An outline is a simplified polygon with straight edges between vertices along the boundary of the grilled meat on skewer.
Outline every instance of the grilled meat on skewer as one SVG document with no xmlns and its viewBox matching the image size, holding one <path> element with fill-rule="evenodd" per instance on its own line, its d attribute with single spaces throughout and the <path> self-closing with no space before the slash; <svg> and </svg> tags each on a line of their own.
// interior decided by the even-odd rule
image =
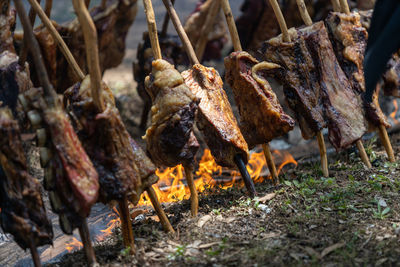
<svg viewBox="0 0 400 267">
<path fill-rule="evenodd" d="M 330 34 L 335 54 L 341 67 L 349 80 L 356 94 L 360 95 L 365 92 L 364 72 L 363 68 L 364 54 L 367 42 L 368 34 L 365 28 L 363 28 L 360 20 L 360 16 L 356 11 L 350 14 L 346 14 L 337 12 L 331 12 L 325 21 Z M 388 127 L 390 126 L 385 116 L 381 110 L 378 101 L 378 94 L 375 94 L 373 103 L 365 103 L 366 113 L 367 118 L 373 128 L 382 125 Z"/>
<path fill-rule="evenodd" d="M 29 174 L 26 158 L 23 151 L 18 122 L 13 119 L 10 109 L 4 107 L 0 109 L 0 206 L 1 210 L 0 217 L 0 222 L 4 231 L 12 234 L 15 240 L 22 249 L 30 248 L 32 244 L 36 247 L 48 244 L 52 244 L 53 233 L 51 224 L 47 217 L 41 194 L 41 187 L 38 181 Z"/>
<path fill-rule="evenodd" d="M 100 201 L 107 203 L 112 200 L 122 200 L 124 196 L 129 195 L 133 202 L 136 203 L 144 189 L 156 182 L 155 177 L 149 174 L 153 172 L 153 165 L 148 166 L 149 162 L 148 160 L 137 165 L 144 157 L 143 155 L 134 144 L 121 119 L 115 104 L 114 98 L 109 88 L 103 83 L 102 87 L 103 100 L 106 108 L 103 113 L 99 114 L 91 96 L 90 83 L 90 77 L 87 76 L 82 82 L 75 85 L 65 92 L 65 97 L 70 116 L 73 118 L 78 135 L 100 176 Z M 143 169 L 143 164 L 146 164 L 148 170 Z M 142 169 L 137 168 L 141 166 Z"/>
<path fill-rule="evenodd" d="M 146 90 L 144 85 L 145 79 L 151 72 L 152 66 L 152 62 L 154 59 L 152 54 L 151 45 L 148 32 L 143 33 L 143 42 L 140 43 L 137 50 L 137 61 L 133 63 L 133 68 L 134 78 L 137 83 L 137 91 L 142 100 L 143 100 L 144 104 L 140 126 L 142 129 L 146 129 L 148 113 L 150 112 L 151 103 L 152 101 L 149 95 Z M 160 33 L 158 36 L 163 59 L 164 59 L 175 66 L 188 66 L 188 60 L 186 56 L 183 52 L 183 48 L 181 43 L 179 37 L 175 35 L 168 35 L 162 36 Z"/>
<path fill-rule="evenodd" d="M 199 101 L 186 85 L 182 76 L 174 67 L 166 61 L 159 59 L 152 62 L 153 67 L 150 76 L 146 77 L 145 86 L 152 100 L 153 105 L 151 109 L 151 126 L 147 129 L 145 137 L 147 144 L 147 149 L 156 164 L 172 167 L 182 163 L 185 165 L 192 164 L 196 153 L 199 147 L 197 140 L 193 133 L 193 126 L 198 103 Z"/>
<path fill-rule="evenodd" d="M 201 36 L 202 31 L 201 30 L 206 21 L 214 0 L 200 0 L 192 14 L 188 18 L 184 26 L 185 31 L 187 34 L 192 44 L 197 45 L 201 38 L 207 38 L 208 41 L 205 50 L 203 60 L 217 60 L 221 58 L 221 53 L 224 46 L 228 39 L 227 32 L 221 12 L 219 14 L 214 23 L 213 30 L 209 32 L 207 36 Z"/>
<path fill-rule="evenodd" d="M 225 91 L 224 92 L 222 80 L 217 71 L 213 68 L 208 68 L 196 63 L 192 68 L 181 73 L 185 82 L 195 96 L 200 99 L 199 108 L 197 116 L 197 126 L 202 133 L 207 144 L 210 149 L 213 156 L 218 164 L 222 166 L 233 167 L 236 165 L 235 158 L 239 153 L 246 165 L 248 158 L 248 146 L 241 133 L 234 116 Z"/>
<path fill-rule="evenodd" d="M 137 0 L 108 0 L 105 10 L 100 5 L 93 7 L 90 12 L 97 29 L 101 72 L 103 72 L 107 69 L 118 66 L 121 63 L 125 53 L 125 40 L 129 29 L 135 18 L 137 10 Z M 69 66 L 58 46 L 44 25 L 41 25 L 34 30 L 35 35 L 41 47 L 41 49 L 50 80 L 53 85 L 60 93 L 80 80 Z M 86 74 L 88 69 L 85 55 L 86 55 L 82 30 L 77 19 L 62 25 L 60 25 L 54 22 L 54 26 L 63 38 L 77 62 Z M 32 67 L 32 79 L 35 85 L 39 85 L 33 68 Z M 16 35 L 16 42 L 19 47 L 22 40 L 22 35 Z"/>
<path fill-rule="evenodd" d="M 252 67 L 259 63 L 256 59 L 246 52 L 232 52 L 224 61 L 226 71 L 225 78 L 231 87 L 234 94 L 236 103 L 239 109 L 240 117 L 240 128 L 249 146 L 252 147 L 258 144 L 266 143 L 277 137 L 282 136 L 294 128 L 294 120 L 285 114 L 275 94 L 272 90 L 267 80 L 261 82 L 253 78 L 252 73 Z M 280 66 L 273 64 L 269 64 L 271 69 L 280 68 Z"/>
</svg>

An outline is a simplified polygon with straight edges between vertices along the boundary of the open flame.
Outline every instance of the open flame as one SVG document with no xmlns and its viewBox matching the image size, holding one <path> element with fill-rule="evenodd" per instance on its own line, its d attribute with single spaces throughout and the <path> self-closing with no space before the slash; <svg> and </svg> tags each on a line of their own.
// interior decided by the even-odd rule
<svg viewBox="0 0 400 267">
<path fill-rule="evenodd" d="M 396 99 L 393 100 L 394 111 L 389 115 L 393 120 L 395 124 L 399 123 L 400 122 L 396 119 L 396 115 L 398 110 L 398 104 Z"/>
<path fill-rule="evenodd" d="M 217 186 L 223 189 L 227 189 L 234 186 L 243 187 L 244 183 L 238 171 L 225 168 L 218 165 L 213 158 L 209 149 L 205 149 L 197 170 L 195 173 L 195 184 L 198 192 L 202 192 L 208 188 L 212 188 Z M 190 190 L 184 182 L 184 170 L 182 164 L 178 166 L 161 170 L 157 168 L 156 174 L 159 178 L 158 182 L 154 187 L 160 202 L 172 202 L 190 198 Z M 268 176 L 262 176 L 263 170 L 267 165 L 263 151 L 251 153 L 249 161 L 247 165 L 247 170 L 255 183 L 260 183 L 272 177 Z M 110 218 L 106 229 L 100 230 L 103 233 L 95 237 L 96 241 L 100 242 L 113 233 L 113 229 L 120 224 L 120 219 L 118 210 L 114 207 L 112 213 L 107 216 Z M 282 171 L 283 167 L 289 164 L 297 165 L 296 161 L 291 154 L 285 151 L 274 150 L 272 154 L 275 162 L 281 162 L 277 168 L 278 174 Z M 66 250 L 69 252 L 82 248 L 82 243 L 74 237 L 72 241 L 66 244 Z M 151 205 L 150 201 L 147 195 L 143 194 L 138 205 Z M 214 179 L 217 177 L 221 179 Z"/>
</svg>

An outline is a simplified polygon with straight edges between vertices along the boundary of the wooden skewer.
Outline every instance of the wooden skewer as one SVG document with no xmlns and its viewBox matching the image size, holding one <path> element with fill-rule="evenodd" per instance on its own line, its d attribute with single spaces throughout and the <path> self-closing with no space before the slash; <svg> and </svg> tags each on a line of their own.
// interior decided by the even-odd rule
<svg viewBox="0 0 400 267">
<path fill-rule="evenodd" d="M 85 4 L 87 8 L 89 8 L 90 2 L 90 0 L 85 0 Z"/>
<path fill-rule="evenodd" d="M 162 37 L 166 37 L 168 30 L 169 20 L 169 16 L 167 12 L 164 17 L 163 23 L 162 25 L 162 29 L 160 35 Z M 174 5 L 175 0 L 172 0 L 172 4 Z"/>
<path fill-rule="evenodd" d="M 200 37 L 195 48 L 195 52 L 199 61 L 201 62 L 203 57 L 206 46 L 208 42 L 208 35 L 211 30 L 212 32 L 212 29 L 214 25 L 215 20 L 220 10 L 220 1 L 218 0 L 214 0 L 211 4 L 210 8 L 203 26 L 201 29 Z"/>
<path fill-rule="evenodd" d="M 242 48 L 236 26 L 231 9 L 229 2 L 229 0 L 221 0 L 222 8 L 227 22 L 233 45 L 235 51 L 242 51 Z M 267 164 L 274 184 L 278 184 L 279 182 L 278 175 L 274 161 L 268 143 L 266 143 L 262 145 Z"/>
<path fill-rule="evenodd" d="M 95 266 L 97 263 L 94 251 L 91 240 L 86 218 L 83 218 L 80 226 L 78 229 L 80 230 L 79 231 L 84 248 L 88 263 L 89 266 Z"/>
<path fill-rule="evenodd" d="M 346 14 L 350 14 L 350 11 L 349 6 L 347 0 L 340 0 L 341 13 L 342 12 Z"/>
<path fill-rule="evenodd" d="M 386 151 L 388 158 L 389 161 L 391 162 L 395 162 L 395 158 L 390 140 L 386 129 L 384 125 L 380 125 L 378 129 L 378 134 L 379 132 L 380 139 Z"/>
<path fill-rule="evenodd" d="M 155 19 L 151 0 L 143 0 L 148 26 L 149 38 L 150 38 L 153 55 L 154 59 L 162 59 L 161 50 L 159 44 L 157 31 L 157 27 Z M 197 216 L 198 212 L 198 195 L 197 190 L 194 183 L 193 176 L 193 169 L 190 165 L 185 165 L 184 167 L 186 178 L 191 194 L 190 198 L 191 204 L 191 212 L 192 216 Z"/>
<path fill-rule="evenodd" d="M 171 233 L 175 233 L 175 232 L 166 215 L 163 209 L 162 208 L 157 196 L 157 195 L 152 186 L 149 186 L 146 190 L 150 199 L 151 202 L 165 231 Z"/>
<path fill-rule="evenodd" d="M 282 40 L 285 42 L 291 42 L 291 39 L 288 30 L 287 25 L 283 16 L 282 12 L 278 3 L 277 0 L 269 0 L 270 3 L 272 7 L 277 20 L 281 30 L 282 34 Z"/>
<path fill-rule="evenodd" d="M 321 131 L 318 131 L 317 134 L 317 138 L 319 147 L 320 155 L 321 166 L 322 172 L 324 177 L 329 177 L 328 162 L 327 157 L 326 148 L 323 135 Z"/>
<path fill-rule="evenodd" d="M 363 162 L 368 168 L 372 168 L 372 166 L 370 162 L 369 158 L 366 152 L 363 144 L 361 140 L 358 140 L 356 143 L 356 145 L 359 151 L 359 154 Z"/>
<path fill-rule="evenodd" d="M 125 248 L 129 248 L 129 252 L 132 256 L 135 252 L 135 249 L 134 238 L 133 234 L 131 218 L 129 210 L 128 201 L 126 197 L 126 195 L 122 200 L 118 202 L 119 204 L 120 217 L 121 221 L 121 225 L 123 236 L 123 240 L 124 246 Z"/>
<path fill-rule="evenodd" d="M 74 57 L 65 43 L 61 36 L 56 29 L 53 24 L 42 9 L 40 5 L 34 0 L 28 0 L 32 7 L 38 15 L 43 23 L 46 27 L 51 35 L 55 40 L 58 44 L 61 50 L 68 62 L 70 66 L 74 71 L 81 81 L 82 80 L 83 80 L 85 76 L 82 70 L 81 70 Z"/>
<path fill-rule="evenodd" d="M 32 258 L 32 260 L 34 264 L 35 267 L 40 267 L 42 266 L 41 263 L 39 255 L 36 247 L 34 243 L 32 237 L 31 239 L 30 246 L 30 250 Z"/>
<path fill-rule="evenodd" d="M 19 56 L 19 65 L 22 66 L 23 66 L 26 60 L 28 55 L 28 51 L 27 44 L 25 37 L 24 36 Z M 35 24 L 36 14 L 36 13 L 32 7 L 31 6 L 29 13 L 29 19 L 32 26 Z M 35 0 L 39 3 L 39 5 L 41 0 Z"/>
<path fill-rule="evenodd" d="M 191 62 L 192 65 L 199 64 L 199 62 L 193 48 L 187 35 L 171 2 L 170 0 L 162 0 L 168 12 L 178 34 L 179 35 Z M 234 156 L 234 160 L 244 180 L 247 189 L 250 195 L 253 197 L 256 195 L 254 184 L 246 168 L 246 165 L 243 160 L 242 155 L 238 154 Z"/>
<path fill-rule="evenodd" d="M 340 4 L 339 0 L 331 0 L 331 2 L 334 12 L 339 12 L 341 11 Z"/>
<path fill-rule="evenodd" d="M 51 16 L 52 5 L 53 1 L 51 0 L 46 0 L 45 5 L 45 6 L 44 10 L 47 17 L 50 18 Z"/>
</svg>

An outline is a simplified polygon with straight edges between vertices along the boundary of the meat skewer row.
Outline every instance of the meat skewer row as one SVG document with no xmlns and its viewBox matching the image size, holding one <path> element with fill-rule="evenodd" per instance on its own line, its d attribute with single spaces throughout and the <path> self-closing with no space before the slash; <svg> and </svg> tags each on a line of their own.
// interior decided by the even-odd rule
<svg viewBox="0 0 400 267">
<path fill-rule="evenodd" d="M 326 23 L 332 37 L 332 41 L 335 52 L 340 64 L 351 82 L 352 82 L 353 88 L 360 96 L 365 92 L 364 69 L 363 70 L 364 55 L 368 34 L 366 30 L 362 26 L 359 14 L 355 12 L 351 13 L 346 0 L 341 1 L 341 12 L 330 13 L 326 21 Z M 368 121 L 372 129 L 377 128 L 381 141 L 385 148 L 389 161 L 394 162 L 395 158 L 388 134 L 386 128 L 390 126 L 379 106 L 378 97 L 378 91 L 374 94 L 372 104 L 368 104 L 363 100 Z"/>
<path fill-rule="evenodd" d="M 86 218 L 90 211 L 91 206 L 97 201 L 99 185 L 98 182 L 98 175 L 87 155 L 83 149 L 69 121 L 61 107 L 56 93 L 49 81 L 44 64 L 41 57 L 41 52 L 38 43 L 33 34 L 32 27 L 21 0 L 14 0 L 15 6 L 20 17 L 21 22 L 32 53 L 40 82 L 43 87 L 44 95 L 38 108 L 42 110 L 44 120 L 52 138 L 53 147 L 63 167 L 67 179 L 62 181 L 69 185 L 73 193 L 70 197 L 78 201 L 75 209 L 80 220 L 78 227 L 81 235 L 89 265 L 92 265 L 96 263 L 95 255 L 91 243 L 87 226 Z M 39 115 L 36 122 L 40 121 Z M 66 191 L 68 187 L 62 189 Z"/>
<path fill-rule="evenodd" d="M 28 173 L 28 168 L 26 159 L 23 149 L 18 122 L 14 120 L 11 111 L 8 107 L 0 107 L 0 194 L 0 223 L 4 231 L 13 235 L 15 240 L 22 249 L 30 248 L 35 267 L 41 266 L 40 259 L 36 247 L 48 244 L 52 244 L 53 233 L 51 223 L 47 217 L 45 207 L 42 199 L 40 183 Z"/>
<path fill-rule="evenodd" d="M 228 0 L 221 0 L 235 52 L 231 53 L 225 60 L 226 73 L 225 77 L 234 92 L 236 102 L 238 106 L 241 117 L 241 122 L 240 126 L 248 144 L 251 146 L 261 143 L 263 147 L 265 157 L 272 179 L 275 184 L 279 183 L 278 176 L 269 146 L 268 142 L 274 138 L 285 134 L 294 128 L 294 120 L 284 113 L 282 108 L 270 86 L 267 81 L 254 76 L 257 76 L 256 72 L 257 67 L 280 68 L 275 64 L 264 62 L 260 63 L 249 54 L 243 51 L 241 46 L 239 37 Z M 248 75 L 249 71 L 253 76 Z"/>
<path fill-rule="evenodd" d="M 299 8 L 299 12 L 300 12 L 306 26 L 312 26 L 313 23 L 309 15 L 303 0 L 296 0 Z M 372 166 L 368 157 L 361 139 L 360 139 L 356 141 L 356 145 L 358 149 L 360 156 L 363 162 L 368 168 L 372 168 Z M 355 127 L 356 127 L 356 125 L 352 126 Z"/>
<path fill-rule="evenodd" d="M 96 162 L 96 167 L 103 175 L 103 184 L 113 177 L 112 170 L 107 170 L 108 166 L 100 167 L 105 162 L 99 158 L 98 154 L 105 154 L 102 150 L 107 148 L 93 149 L 100 146 L 95 141 L 90 143 L 90 140 L 98 140 L 96 133 L 93 134 L 93 125 L 92 121 L 94 120 L 93 116 L 97 116 L 97 111 L 90 112 L 93 103 L 90 94 L 91 89 L 90 85 L 90 79 L 85 77 L 68 48 L 59 34 L 50 21 L 46 16 L 40 6 L 34 1 L 29 0 L 39 16 L 48 29 L 50 33 L 57 42 L 69 62 L 71 67 L 79 76 L 83 80 L 82 83 L 71 88 L 72 92 L 66 92 L 65 98 L 73 102 L 71 106 L 78 124 L 87 129 L 80 130 L 83 143 L 90 153 L 90 157 Z M 126 131 L 122 123 L 117 110 L 115 108 L 115 103 L 112 94 L 107 86 L 103 84 L 103 89 L 104 101 L 114 114 L 116 125 L 110 128 L 118 128 L 121 133 L 119 134 L 127 138 L 125 142 L 128 150 L 127 154 L 132 154 L 132 162 L 128 163 L 138 167 L 140 177 L 156 212 L 159 217 L 164 229 L 168 232 L 174 232 L 174 231 L 159 203 L 157 196 L 151 184 L 156 182 L 158 179 L 155 174 L 155 167 L 143 151 L 129 135 Z M 114 146 L 110 140 L 115 140 L 111 132 L 111 138 L 99 141 L 109 146 Z M 107 190 L 103 188 L 103 198 L 107 198 Z M 104 128 L 104 125 L 97 123 L 102 132 Z M 112 188 L 113 184 L 104 184 Z M 138 198 L 140 192 L 134 197 Z M 77 114 L 76 110 L 81 110 Z M 108 193 L 114 194 L 112 191 Z M 116 183 L 114 186 L 119 186 Z M 109 126 L 105 126 L 107 129 Z"/>
<path fill-rule="evenodd" d="M 256 195 L 254 184 L 246 169 L 246 165 L 248 158 L 248 147 L 240 131 L 223 87 L 222 80 L 214 69 L 205 67 L 200 65 L 192 46 L 182 26 L 174 8 L 169 0 L 163 0 L 175 28 L 183 43 L 185 49 L 193 66 L 190 70 L 181 72 L 186 84 L 196 97 L 200 98 L 200 102 L 196 122 L 197 126 L 202 133 L 207 144 L 218 165 L 232 167 L 237 166 L 242 176 L 247 189 L 251 197 Z"/>
<path fill-rule="evenodd" d="M 151 126 L 147 129 L 145 137 L 147 144 L 147 149 L 153 160 L 157 164 L 172 167 L 182 163 L 184 167 L 187 181 L 190 190 L 191 212 L 192 216 L 197 216 L 198 210 L 198 196 L 193 177 L 193 161 L 199 145 L 193 133 L 193 128 L 195 116 L 197 110 L 198 100 L 190 91 L 179 72 L 169 63 L 162 59 L 161 50 L 158 40 L 157 28 L 151 0 L 143 0 L 148 25 L 148 29 L 154 60 L 152 63 L 152 72 L 146 77 L 145 82 L 146 89 L 152 100 L 152 113 Z"/>
</svg>

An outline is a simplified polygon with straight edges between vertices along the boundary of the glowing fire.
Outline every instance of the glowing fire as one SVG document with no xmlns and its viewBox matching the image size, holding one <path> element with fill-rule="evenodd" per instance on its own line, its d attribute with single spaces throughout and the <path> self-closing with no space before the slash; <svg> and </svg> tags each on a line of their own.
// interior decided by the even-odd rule
<svg viewBox="0 0 400 267">
<path fill-rule="evenodd" d="M 390 116 L 393 120 L 395 124 L 399 123 L 400 122 L 396 119 L 396 115 L 398 110 L 398 105 L 397 100 L 394 99 L 393 102 L 394 110 L 390 115 Z"/>
<path fill-rule="evenodd" d="M 199 163 L 199 167 L 195 174 L 195 184 L 198 192 L 202 192 L 207 188 L 218 186 L 224 189 L 230 188 L 234 185 L 240 187 L 244 186 L 244 182 L 240 178 L 240 173 L 236 171 L 227 170 L 216 164 L 214 159 L 211 154 L 210 150 L 206 149 Z M 155 174 L 159 177 L 159 181 L 154 187 L 160 201 L 161 202 L 168 202 L 177 201 L 190 198 L 189 188 L 183 183 L 184 175 L 184 170 L 182 165 L 171 168 L 167 168 L 163 170 L 157 170 Z M 248 171 L 255 183 L 260 183 L 269 178 L 261 176 L 261 172 L 266 165 L 266 161 L 263 152 L 252 153 L 247 166 Z M 281 163 L 278 169 L 278 174 L 284 166 L 291 163 L 297 165 L 297 163 L 289 152 L 281 152 L 276 149 L 273 153 L 274 160 L 275 159 L 279 158 Z M 212 177 L 222 176 L 223 172 L 229 172 L 227 176 L 233 177 L 228 182 L 220 183 Z M 139 201 L 139 205 L 150 205 L 149 199 L 144 193 Z"/>
<path fill-rule="evenodd" d="M 96 239 L 96 240 L 100 242 L 105 240 L 104 239 L 108 236 L 109 236 L 113 233 L 113 229 L 118 225 L 121 223 L 119 213 L 118 211 L 114 206 L 113 209 L 114 212 L 108 215 L 109 218 L 113 217 L 112 218 L 107 224 L 107 228 L 102 230 L 100 230 L 103 234 L 97 236 Z"/>
<path fill-rule="evenodd" d="M 82 242 L 77 239 L 74 236 L 72 242 L 66 243 L 66 250 L 69 252 L 76 250 L 78 250 L 83 247 L 83 246 Z"/>
</svg>

